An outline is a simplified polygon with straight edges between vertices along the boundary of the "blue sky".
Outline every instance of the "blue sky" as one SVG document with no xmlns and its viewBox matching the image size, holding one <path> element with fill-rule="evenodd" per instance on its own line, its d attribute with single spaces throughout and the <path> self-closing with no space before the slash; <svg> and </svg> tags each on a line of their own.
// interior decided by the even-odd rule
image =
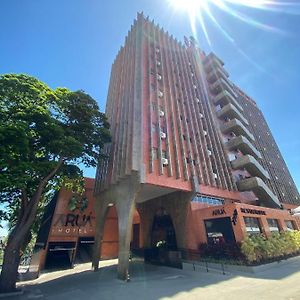
<svg viewBox="0 0 300 300">
<path fill-rule="evenodd" d="M 183 35 L 189 36 L 193 33 L 186 13 L 172 10 L 167 0 L 135 1 L 66 0 L 62 1 L 54 0 L 49 1 L 41 0 L 2 0 L 0 6 L 0 73 L 26 73 L 37 77 L 52 87 L 64 86 L 73 90 L 82 89 L 89 93 L 99 102 L 101 110 L 105 110 L 105 104 L 108 87 L 111 65 L 138 11 L 142 11 L 183 42 Z M 233 81 L 254 98 L 263 112 L 299 189 L 300 185 L 300 104 L 299 98 L 300 76 L 300 19 L 296 8 L 289 9 L 293 14 L 265 11 L 235 6 L 234 8 L 254 19 L 279 28 L 281 33 L 261 29 L 242 22 L 217 8 L 211 8 L 219 23 L 230 35 L 235 40 L 231 43 L 214 24 L 205 17 L 208 32 L 211 42 L 209 46 L 197 23 L 199 46 L 207 52 L 212 50 L 224 61 Z M 86 170 L 86 176 L 94 176 L 94 170 Z"/>
</svg>

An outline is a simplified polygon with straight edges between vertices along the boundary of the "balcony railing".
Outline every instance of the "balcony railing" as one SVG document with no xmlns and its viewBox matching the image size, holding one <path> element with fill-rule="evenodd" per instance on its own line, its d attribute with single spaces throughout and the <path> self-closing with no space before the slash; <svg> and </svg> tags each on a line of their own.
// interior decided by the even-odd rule
<svg viewBox="0 0 300 300">
<path fill-rule="evenodd" d="M 229 76 L 229 75 L 225 69 L 217 67 L 219 68 L 215 68 L 208 73 L 207 74 L 207 79 L 211 84 L 220 78 L 222 78 L 226 80 Z"/>
<path fill-rule="evenodd" d="M 249 139 L 253 141 L 255 140 L 254 136 L 249 131 L 238 119 L 233 119 L 223 124 L 220 129 L 221 129 L 221 132 L 225 134 L 233 132 L 236 136 L 242 135 Z"/>
<path fill-rule="evenodd" d="M 245 154 L 249 154 L 257 158 L 262 158 L 262 156 L 261 154 L 246 137 L 242 136 L 237 136 L 235 137 L 234 137 L 229 141 L 225 144 L 228 150 L 234 150 L 238 149 L 242 151 L 244 155 Z"/>
<path fill-rule="evenodd" d="M 224 62 L 217 56 L 212 52 L 205 58 L 204 63 L 205 65 L 212 61 L 216 63 L 221 65 L 222 67 L 224 64 Z"/>
<path fill-rule="evenodd" d="M 224 90 L 228 91 L 233 96 L 236 98 L 237 96 L 236 92 L 235 92 L 231 86 L 228 81 L 223 78 L 220 78 L 210 86 L 210 90 L 214 93 L 217 94 Z"/>
<path fill-rule="evenodd" d="M 244 155 L 240 157 L 239 157 L 231 162 L 232 168 L 235 169 L 246 169 L 252 176 L 256 176 L 261 178 L 263 179 L 267 178 L 268 180 L 270 177 L 268 173 L 254 157 L 250 155 Z"/>
<path fill-rule="evenodd" d="M 225 117 L 234 118 L 238 119 L 246 125 L 250 125 L 249 124 L 247 120 L 242 114 L 233 104 L 229 103 L 230 104 L 225 105 L 222 109 L 217 112 L 217 116 L 221 118 L 221 117 Z"/>
<path fill-rule="evenodd" d="M 219 93 L 219 94 L 214 97 L 214 104 L 217 105 L 225 106 L 227 104 L 231 103 L 234 105 L 242 112 L 243 110 L 242 106 L 236 101 L 235 97 L 228 92 L 229 91 L 224 90 Z"/>
<path fill-rule="evenodd" d="M 257 177 L 252 177 L 250 178 L 244 179 L 238 182 L 237 183 L 238 189 L 241 191 L 253 191 L 254 193 L 259 199 L 262 204 L 268 207 L 278 208 L 281 207 L 280 203 L 277 197 L 276 196 L 264 182 L 261 178 Z"/>
</svg>

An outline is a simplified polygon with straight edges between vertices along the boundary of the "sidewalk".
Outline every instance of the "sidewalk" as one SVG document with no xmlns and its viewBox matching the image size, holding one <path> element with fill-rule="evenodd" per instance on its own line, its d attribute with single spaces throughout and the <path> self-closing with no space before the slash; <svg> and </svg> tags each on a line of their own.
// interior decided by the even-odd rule
<svg viewBox="0 0 300 300">
<path fill-rule="evenodd" d="M 136 300 L 141 299 L 145 300 L 164 299 L 202 299 L 206 300 L 237 299 L 279 299 L 300 300 L 300 262 L 292 262 L 288 264 L 277 266 L 271 269 L 251 275 L 229 274 L 224 275 L 220 273 L 201 271 L 196 272 L 144 264 L 140 261 L 134 261 L 130 263 L 131 282 L 126 283 L 116 279 L 116 266 L 117 260 L 103 261 L 99 273 L 90 271 L 90 264 L 77 265 L 73 270 L 58 271 L 42 274 L 38 279 L 29 282 L 19 283 L 25 290 L 23 295 L 18 297 L 10 297 L 11 300 L 20 299 L 35 299 L 64 300 L 68 299 L 77 300 L 99 299 L 104 300 L 125 299 Z"/>
</svg>

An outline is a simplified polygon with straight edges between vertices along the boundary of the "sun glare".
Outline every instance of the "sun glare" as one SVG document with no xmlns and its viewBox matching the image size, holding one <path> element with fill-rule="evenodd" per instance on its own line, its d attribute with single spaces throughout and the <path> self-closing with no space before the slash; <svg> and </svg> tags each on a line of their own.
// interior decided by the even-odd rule
<svg viewBox="0 0 300 300">
<path fill-rule="evenodd" d="M 175 9 L 189 12 L 198 11 L 200 10 L 204 2 L 207 2 L 207 0 L 169 0 L 170 3 Z"/>
<path fill-rule="evenodd" d="M 288 1 L 276 0 L 167 0 L 173 9 L 187 13 L 190 21 L 194 37 L 197 39 L 197 22 L 199 24 L 209 44 L 210 44 L 210 40 L 204 19 L 204 14 L 209 17 L 213 24 L 219 28 L 224 35 L 232 41 L 232 39 L 229 34 L 225 31 L 219 21 L 213 16 L 213 8 L 216 7 L 243 22 L 261 29 L 279 33 L 284 33 L 281 30 L 264 23 L 242 13 L 238 8 L 247 7 L 250 9 L 256 9 L 281 12 L 285 13 L 300 14 L 300 5 L 298 1 L 292 0 Z"/>
</svg>

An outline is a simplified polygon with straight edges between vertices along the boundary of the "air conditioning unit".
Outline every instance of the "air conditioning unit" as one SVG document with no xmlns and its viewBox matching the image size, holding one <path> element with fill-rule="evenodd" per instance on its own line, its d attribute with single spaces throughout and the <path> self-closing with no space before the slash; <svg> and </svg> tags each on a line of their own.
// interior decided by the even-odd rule
<svg viewBox="0 0 300 300">
<path fill-rule="evenodd" d="M 207 131 L 204 130 L 203 132 L 205 137 L 206 135 L 207 137 Z"/>
<path fill-rule="evenodd" d="M 162 64 L 160 63 L 162 62 L 158 61 L 156 62 L 157 66 L 160 66 Z"/>
<path fill-rule="evenodd" d="M 159 116 L 162 117 L 166 116 L 165 115 L 164 111 L 160 110 L 159 112 Z"/>
<path fill-rule="evenodd" d="M 163 92 L 159 91 L 158 90 L 158 95 L 161 99 L 163 96 Z"/>
<path fill-rule="evenodd" d="M 158 48 L 156 48 L 156 53 L 159 53 L 160 51 L 160 49 Z"/>
<path fill-rule="evenodd" d="M 197 86 L 195 85 L 192 86 L 194 87 L 192 88 L 197 89 Z"/>
<path fill-rule="evenodd" d="M 159 82 L 162 78 L 163 77 L 159 74 L 157 74 L 157 80 L 159 80 Z"/>
<path fill-rule="evenodd" d="M 168 164 L 168 159 L 164 158 L 161 159 L 163 166 L 167 166 Z"/>
<path fill-rule="evenodd" d="M 207 150 L 208 155 L 211 156 L 212 154 L 213 153 L 209 150 Z"/>
<path fill-rule="evenodd" d="M 214 178 L 217 179 L 218 178 L 217 174 L 213 173 Z"/>
<path fill-rule="evenodd" d="M 203 114 L 201 113 L 199 114 L 200 118 L 204 118 Z"/>
<path fill-rule="evenodd" d="M 166 133 L 162 132 L 160 132 L 160 135 L 161 139 L 166 139 Z"/>
<path fill-rule="evenodd" d="M 197 103 L 200 103 L 200 99 L 198 98 L 196 98 Z"/>
</svg>

